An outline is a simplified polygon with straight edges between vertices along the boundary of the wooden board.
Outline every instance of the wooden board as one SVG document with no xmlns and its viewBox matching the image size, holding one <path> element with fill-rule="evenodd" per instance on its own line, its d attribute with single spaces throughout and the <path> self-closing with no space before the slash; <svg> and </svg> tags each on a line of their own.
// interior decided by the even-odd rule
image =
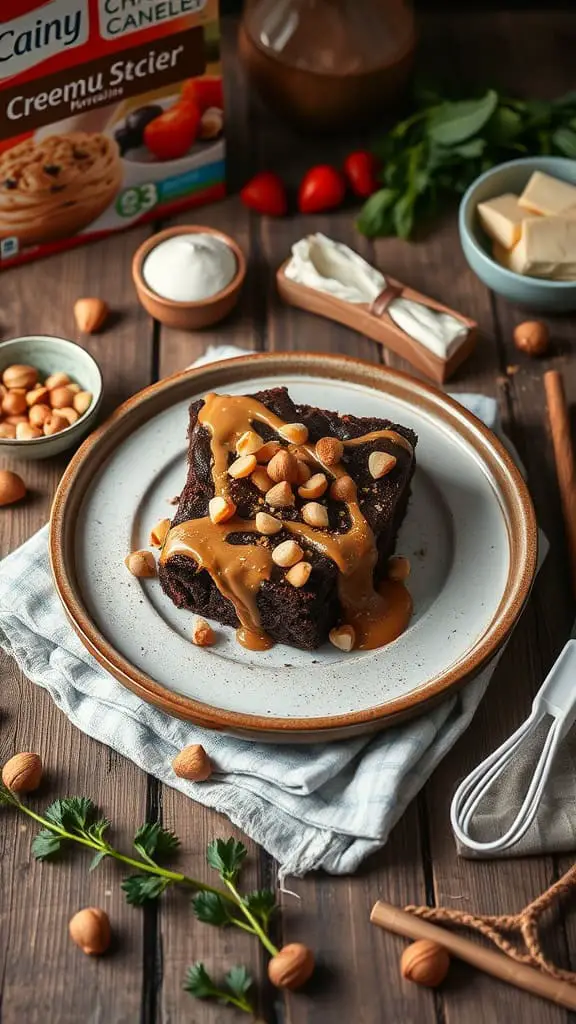
<svg viewBox="0 0 576 1024">
<path fill-rule="evenodd" d="M 249 274 L 239 308 L 227 322 L 198 335 L 167 331 L 151 323 L 137 305 L 130 278 L 130 256 L 148 230 L 143 229 L 0 275 L 2 337 L 40 330 L 75 337 L 71 304 L 82 294 L 101 294 L 119 314 L 108 331 L 84 342 L 103 365 L 107 409 L 152 380 L 187 366 L 211 344 L 231 343 L 253 350 L 333 351 L 403 365 L 360 334 L 281 305 L 275 293 L 273 273 L 304 232 L 321 230 L 354 246 L 388 272 L 479 320 L 481 336 L 477 351 L 449 385 L 451 392 L 478 391 L 497 398 L 504 425 L 521 452 L 541 523 L 551 542 L 551 551 L 524 616 L 472 725 L 392 832 L 389 843 L 351 879 L 315 875 L 288 883 L 301 899 L 281 894 L 283 913 L 277 924 L 277 942 L 304 940 L 318 952 L 319 970 L 306 993 L 284 996 L 265 982 L 265 958 L 248 935 L 214 930 L 193 920 L 185 893 L 170 892 L 158 907 L 140 911 L 127 907 L 118 887 L 123 872 L 107 861 L 91 876 L 81 852 L 56 865 L 37 865 L 29 856 L 33 829 L 3 809 L 0 837 L 0 1019 L 3 1024 L 75 1024 L 82 1019 L 117 1024 L 222 1024 L 243 1019 L 227 1009 L 195 1002 L 180 988 L 187 965 L 200 958 L 217 974 L 236 962 L 247 962 L 260 982 L 262 1018 L 269 1024 L 485 1024 L 516 1018 L 531 1024 L 568 1024 L 568 1014 L 458 964 L 445 985 L 436 995 L 399 980 L 398 959 L 404 943 L 368 925 L 369 908 L 378 896 L 395 904 L 427 902 L 493 913 L 518 910 L 567 868 L 571 858 L 540 857 L 516 861 L 474 862 L 457 858 L 446 814 L 458 780 L 520 723 L 542 678 L 565 639 L 574 615 L 562 522 L 540 377 L 549 365 L 563 369 L 569 400 L 576 402 L 574 319 L 550 320 L 553 342 L 549 358 L 535 363 L 515 351 L 510 335 L 523 313 L 494 299 L 468 270 L 459 247 L 454 217 L 449 215 L 416 245 L 387 239 L 371 244 L 355 233 L 351 208 L 329 215 L 273 221 L 250 214 L 233 198 L 179 217 L 181 222 L 208 223 L 232 233 L 250 256 Z M 93 795 L 116 824 L 115 839 L 128 848 L 134 828 L 148 815 L 175 829 L 183 841 L 183 869 L 209 877 L 203 854 L 210 837 L 241 834 L 224 819 L 156 781 L 72 727 L 46 694 L 21 677 L 5 658 L 0 691 L 0 756 L 3 762 L 18 749 L 38 749 L 46 759 L 48 779 L 33 805 L 42 806 L 64 792 Z M 484 82 L 489 73 L 510 90 L 551 96 L 571 87 L 576 26 L 571 13 L 475 14 L 430 14 L 423 32 L 422 65 L 439 74 L 449 62 L 454 77 Z M 280 170 L 295 187 L 303 169 L 314 162 L 338 161 L 355 140 L 300 139 L 248 95 L 235 53 L 235 24 L 228 21 L 225 33 L 231 184 L 233 191 L 260 166 Z M 13 550 L 46 521 L 54 488 L 66 460 L 20 466 L 32 493 L 24 505 L 0 515 L 0 555 Z M 84 957 L 67 939 L 67 921 L 75 910 L 90 903 L 108 908 L 118 935 L 116 951 L 98 962 Z M 560 965 L 576 967 L 576 920 L 562 906 L 548 946 Z M 276 884 L 276 864 L 251 842 L 248 885 Z"/>
</svg>

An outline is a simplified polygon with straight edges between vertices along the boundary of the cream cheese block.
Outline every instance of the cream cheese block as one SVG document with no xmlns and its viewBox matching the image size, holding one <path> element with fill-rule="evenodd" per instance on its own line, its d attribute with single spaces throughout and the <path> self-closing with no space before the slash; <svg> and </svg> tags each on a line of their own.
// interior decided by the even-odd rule
<svg viewBox="0 0 576 1024">
<path fill-rule="evenodd" d="M 498 244 L 506 249 L 510 249 L 520 240 L 522 222 L 526 217 L 526 210 L 519 205 L 517 194 L 508 193 L 478 204 L 477 211 L 482 226 L 488 235 Z"/>
<path fill-rule="evenodd" d="M 576 216 L 576 187 L 564 181 L 560 180 L 540 171 L 536 171 L 532 175 L 519 199 L 519 206 L 527 211 L 545 216 L 557 216 L 562 215 Z"/>
<path fill-rule="evenodd" d="M 529 218 L 523 221 L 521 239 L 512 249 L 508 250 L 496 243 L 494 247 L 494 256 L 500 263 L 516 273 L 536 277 L 565 281 L 576 280 L 576 218 L 552 216 Z"/>
</svg>

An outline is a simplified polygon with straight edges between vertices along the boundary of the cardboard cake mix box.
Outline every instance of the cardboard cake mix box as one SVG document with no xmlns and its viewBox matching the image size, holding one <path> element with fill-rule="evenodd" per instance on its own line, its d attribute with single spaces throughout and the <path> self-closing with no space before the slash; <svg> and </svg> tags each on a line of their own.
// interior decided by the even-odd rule
<svg viewBox="0 0 576 1024">
<path fill-rule="evenodd" d="M 0 0 L 0 269 L 94 239 L 148 219 L 155 219 L 219 198 L 224 194 L 223 96 L 219 44 L 218 0 Z"/>
</svg>

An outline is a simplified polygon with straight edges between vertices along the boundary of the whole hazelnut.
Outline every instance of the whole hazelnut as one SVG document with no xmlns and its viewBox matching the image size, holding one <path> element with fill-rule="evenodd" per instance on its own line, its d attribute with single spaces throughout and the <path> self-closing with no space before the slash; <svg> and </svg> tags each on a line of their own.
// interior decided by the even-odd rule
<svg viewBox="0 0 576 1024">
<path fill-rule="evenodd" d="M 24 483 L 20 476 L 11 471 L 5 470 L 0 470 L 0 506 L 8 505 L 16 502 L 22 499 L 26 494 L 26 488 Z M 15 426 L 14 431 L 13 437 L 17 436 Z"/>
<path fill-rule="evenodd" d="M 204 748 L 198 744 L 186 746 L 173 760 L 172 765 L 175 774 L 179 777 L 191 781 L 197 782 L 207 780 L 212 773 L 212 766 L 209 758 Z"/>
<path fill-rule="evenodd" d="M 50 404 L 53 409 L 57 409 L 65 407 L 71 407 L 74 399 L 74 394 L 66 385 L 56 387 L 50 390 L 49 395 Z"/>
<path fill-rule="evenodd" d="M 68 421 L 64 418 L 54 413 L 44 421 L 43 430 L 45 436 L 50 436 L 59 432 L 68 427 L 69 425 Z"/>
<path fill-rule="evenodd" d="M 44 386 L 49 390 L 62 386 L 70 384 L 70 378 L 65 372 L 58 372 L 49 376 L 46 380 Z"/>
<path fill-rule="evenodd" d="M 101 955 L 108 949 L 111 939 L 111 930 L 109 918 L 106 912 L 98 908 L 88 907 L 77 912 L 71 919 L 69 923 L 69 932 L 72 939 L 82 950 L 86 955 Z"/>
<path fill-rule="evenodd" d="M 92 393 L 85 391 L 81 391 L 73 395 L 72 405 L 76 412 L 81 416 L 89 409 L 92 403 Z"/>
<path fill-rule="evenodd" d="M 27 365 L 18 365 L 8 366 L 4 371 L 2 377 L 3 384 L 8 388 L 21 388 L 27 390 L 34 387 L 38 379 L 38 372 L 34 367 Z"/>
<path fill-rule="evenodd" d="M 52 411 L 49 406 L 42 403 L 31 406 L 29 410 L 28 418 L 31 425 L 38 427 L 42 427 L 46 421 L 52 417 Z"/>
<path fill-rule="evenodd" d="M 549 331 L 547 325 L 540 321 L 526 321 L 516 326 L 513 335 L 515 344 L 518 349 L 533 357 L 542 355 L 548 350 L 549 344 Z"/>
<path fill-rule="evenodd" d="M 403 951 L 400 964 L 402 976 L 408 980 L 424 986 L 434 988 L 441 984 L 447 974 L 450 964 L 450 957 L 446 949 L 433 941 L 424 939 L 414 942 Z"/>
<path fill-rule="evenodd" d="M 25 394 L 14 392 L 9 392 L 2 398 L 2 412 L 5 416 L 14 415 L 20 415 L 25 413 L 27 409 L 27 406 Z"/>
<path fill-rule="evenodd" d="M 268 963 L 268 976 L 273 985 L 279 988 L 295 989 L 305 984 L 312 974 L 315 966 L 313 953 L 308 947 L 300 943 L 291 943 L 281 948 L 277 954 Z"/>
<path fill-rule="evenodd" d="M 20 440 L 31 440 L 43 436 L 42 431 L 39 427 L 34 426 L 27 422 L 23 422 L 16 425 L 16 438 Z"/>
<path fill-rule="evenodd" d="M 15 439 L 16 435 L 16 426 L 5 422 L 0 423 L 0 439 Z"/>
<path fill-rule="evenodd" d="M 62 408 L 58 408 L 58 415 L 61 417 L 66 419 L 69 425 L 71 425 L 77 421 L 80 415 L 71 407 L 64 407 Z"/>
<path fill-rule="evenodd" d="M 2 781 L 7 788 L 16 793 L 27 793 L 36 790 L 40 784 L 42 776 L 42 761 L 38 754 L 31 752 L 22 752 L 12 757 L 4 766 L 2 770 Z"/>
<path fill-rule="evenodd" d="M 28 406 L 31 407 L 43 402 L 47 397 L 49 393 L 48 389 L 44 386 L 38 386 L 26 393 L 26 401 Z"/>
</svg>

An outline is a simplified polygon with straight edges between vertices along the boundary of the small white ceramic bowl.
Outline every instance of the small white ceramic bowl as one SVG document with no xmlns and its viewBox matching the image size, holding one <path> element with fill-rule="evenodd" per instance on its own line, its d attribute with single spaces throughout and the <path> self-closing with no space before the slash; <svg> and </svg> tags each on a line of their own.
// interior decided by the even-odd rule
<svg viewBox="0 0 576 1024">
<path fill-rule="evenodd" d="M 534 171 L 541 171 L 574 185 L 576 184 L 576 160 L 553 156 L 520 158 L 494 167 L 478 177 L 468 189 L 461 201 L 459 215 L 459 227 L 461 244 L 468 264 L 484 284 L 508 300 L 523 307 L 543 312 L 562 313 L 576 310 L 576 281 L 556 281 L 517 274 L 500 265 L 491 255 L 490 241 L 481 227 L 477 214 L 477 204 L 505 193 L 521 193 Z"/>
<path fill-rule="evenodd" d="M 92 393 L 93 399 L 91 406 L 77 421 L 56 434 L 28 440 L 0 438 L 0 453 L 17 459 L 36 460 L 54 456 L 78 443 L 94 425 L 102 398 L 103 389 L 102 378 L 99 366 L 87 351 L 71 341 L 51 336 L 33 335 L 10 340 L 0 343 L 0 378 L 7 367 L 16 364 L 31 365 L 38 369 L 41 380 L 56 372 L 64 372 L 84 390 Z"/>
</svg>

